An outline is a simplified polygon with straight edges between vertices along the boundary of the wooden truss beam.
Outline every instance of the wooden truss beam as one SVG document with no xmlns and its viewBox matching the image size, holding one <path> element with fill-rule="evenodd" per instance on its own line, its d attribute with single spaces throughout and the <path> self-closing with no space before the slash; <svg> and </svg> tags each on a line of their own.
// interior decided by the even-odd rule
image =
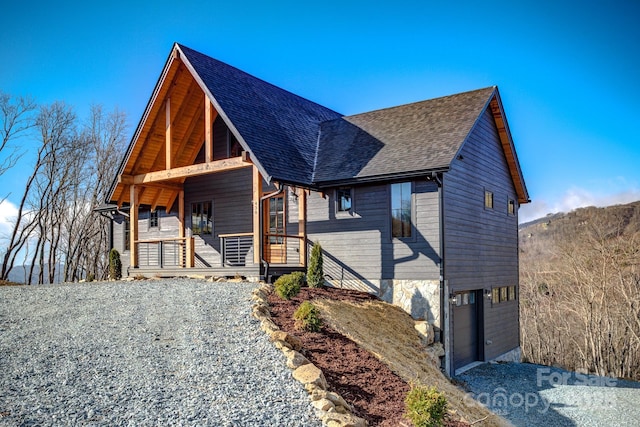
<svg viewBox="0 0 640 427">
<path fill-rule="evenodd" d="M 164 170 L 146 173 L 133 176 L 129 175 L 122 175 L 120 179 L 125 183 L 130 183 L 136 185 L 147 185 L 155 183 L 209 174 L 219 172 L 228 171 L 252 166 L 252 163 L 247 161 L 241 157 L 234 157 L 210 162 L 174 168 L 169 170 Z"/>
</svg>

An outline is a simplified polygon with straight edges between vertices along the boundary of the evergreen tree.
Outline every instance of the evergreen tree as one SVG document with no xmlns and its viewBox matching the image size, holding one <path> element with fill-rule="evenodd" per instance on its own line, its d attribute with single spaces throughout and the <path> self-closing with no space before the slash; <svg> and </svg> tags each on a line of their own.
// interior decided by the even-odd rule
<svg viewBox="0 0 640 427">
<path fill-rule="evenodd" d="M 323 262 L 322 249 L 320 244 L 317 241 L 312 248 L 308 269 L 307 274 L 307 281 L 308 285 L 312 288 L 316 288 L 323 287 L 324 283 Z"/>
</svg>

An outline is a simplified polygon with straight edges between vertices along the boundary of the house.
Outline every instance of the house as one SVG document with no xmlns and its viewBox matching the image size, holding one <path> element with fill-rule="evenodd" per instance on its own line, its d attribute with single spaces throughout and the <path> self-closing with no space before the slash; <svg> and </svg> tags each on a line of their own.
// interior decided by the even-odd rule
<svg viewBox="0 0 640 427">
<path fill-rule="evenodd" d="M 477 361 L 519 357 L 518 278 L 518 207 L 529 199 L 497 87 L 492 87 L 346 117 L 184 46 L 175 43 L 118 170 L 107 201 L 113 220 L 113 246 L 122 253 L 125 274 L 241 276 L 268 279 L 306 266 L 310 244 L 317 241 L 323 245 L 326 282 L 332 286 L 369 291 L 434 324 L 445 347 L 445 370 L 450 374 Z"/>
</svg>

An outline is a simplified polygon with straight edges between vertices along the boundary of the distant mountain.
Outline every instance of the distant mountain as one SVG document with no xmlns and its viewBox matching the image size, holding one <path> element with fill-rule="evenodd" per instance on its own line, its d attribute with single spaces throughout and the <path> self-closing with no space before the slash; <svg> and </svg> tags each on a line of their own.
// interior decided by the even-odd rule
<svg viewBox="0 0 640 427">
<path fill-rule="evenodd" d="M 25 266 L 17 266 L 12 269 L 9 273 L 9 281 L 19 283 L 26 283 L 30 267 L 29 265 Z M 63 276 L 64 265 L 60 264 L 57 268 L 56 273 L 56 279 L 54 283 L 61 283 Z M 40 270 L 39 266 L 35 266 L 34 269 L 32 279 L 32 283 L 37 283 Z M 49 269 L 45 268 L 44 273 L 46 279 L 48 276 L 48 270 Z"/>
<path fill-rule="evenodd" d="M 520 225 L 519 228 L 521 239 L 536 236 L 536 240 L 548 238 L 561 239 L 570 239 L 578 233 L 588 224 L 593 225 L 616 235 L 629 235 L 640 231 L 640 200 L 628 204 L 603 207 L 587 207 L 577 209 L 568 213 L 562 213 L 550 214 L 546 216 Z"/>
</svg>

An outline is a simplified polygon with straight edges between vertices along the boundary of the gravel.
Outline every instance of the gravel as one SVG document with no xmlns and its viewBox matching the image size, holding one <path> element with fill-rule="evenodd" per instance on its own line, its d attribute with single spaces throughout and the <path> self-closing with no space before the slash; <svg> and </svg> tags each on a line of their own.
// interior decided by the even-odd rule
<svg viewBox="0 0 640 427">
<path fill-rule="evenodd" d="M 121 426 L 320 426 L 306 392 L 292 377 L 281 352 L 270 343 L 255 319 L 250 316 L 251 292 L 257 285 L 248 283 L 213 283 L 190 279 L 166 279 L 136 282 L 111 282 L 38 286 L 0 287 L 0 426 L 116 425 Z"/>
<path fill-rule="evenodd" d="M 640 425 L 640 383 L 590 375 L 586 375 L 557 368 L 524 363 L 484 363 L 456 377 L 457 380 L 464 382 L 469 390 L 468 396 L 489 407 L 516 426 L 636 426 Z"/>
</svg>

